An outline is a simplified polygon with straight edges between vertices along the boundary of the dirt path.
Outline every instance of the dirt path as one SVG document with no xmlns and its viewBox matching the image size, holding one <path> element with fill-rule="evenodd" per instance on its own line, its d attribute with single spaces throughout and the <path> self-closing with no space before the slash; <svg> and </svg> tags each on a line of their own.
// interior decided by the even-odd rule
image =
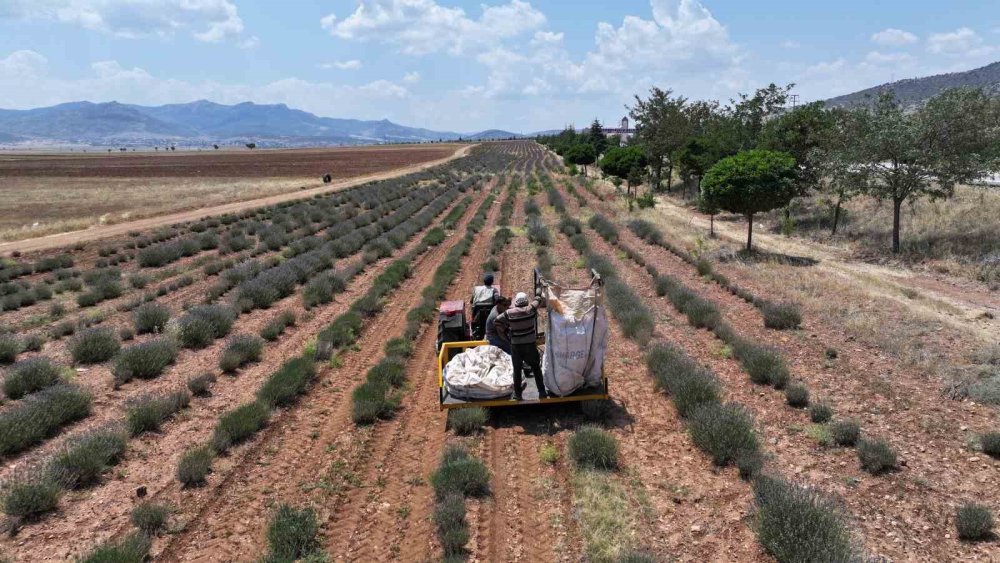
<svg viewBox="0 0 1000 563">
<path fill-rule="evenodd" d="M 323 527 L 322 534 L 337 537 L 363 516 L 356 510 L 366 495 L 376 486 L 372 461 L 379 458 L 379 449 L 400 419 L 367 427 L 356 427 L 351 420 L 351 389 L 364 378 L 366 370 L 378 361 L 385 341 L 402 333 L 406 313 L 420 298 L 420 290 L 428 284 L 438 264 L 460 235 L 454 234 L 442 244 L 432 249 L 417 260 L 411 277 L 398 289 L 379 315 L 367 323 L 363 334 L 354 346 L 339 357 L 342 367 L 322 367 L 311 391 L 297 406 L 285 412 L 246 453 L 232 455 L 234 470 L 186 524 L 184 532 L 171 537 L 160 557 L 164 560 L 247 560 L 259 555 L 271 510 L 276 502 L 316 506 Z M 469 208 L 455 231 L 461 234 L 485 195 L 485 190 Z"/>
<path fill-rule="evenodd" d="M 0 243 L 0 255 L 7 255 L 16 250 L 25 253 L 69 246 L 79 243 L 124 235 L 131 231 L 147 231 L 157 227 L 201 219 L 206 217 L 241 211 L 310 197 L 374 181 L 392 178 L 425 170 L 448 162 L 467 155 L 477 145 L 468 145 L 460 148 L 449 157 L 416 165 L 325 184 L 317 184 L 307 189 L 250 200 L 158 216 L 135 221 L 97 227 L 79 231 L 60 233 L 32 239 L 27 239 L 6 243 Z"/>
<path fill-rule="evenodd" d="M 988 343 L 1000 341 L 1000 299 L 995 292 L 966 283 L 934 277 L 903 269 L 860 262 L 851 258 L 845 250 L 825 244 L 763 232 L 754 232 L 755 247 L 768 252 L 809 259 L 817 261 L 814 267 L 853 284 L 873 294 L 894 300 L 910 308 L 939 319 L 951 326 L 974 333 Z M 659 197 L 653 215 L 667 221 L 708 230 L 709 220 L 677 204 L 669 198 Z M 738 245 L 745 244 L 746 235 L 744 222 L 732 224 L 716 219 L 715 228 L 717 235 Z M 915 291 L 922 299 L 913 299 L 906 294 Z"/>
</svg>

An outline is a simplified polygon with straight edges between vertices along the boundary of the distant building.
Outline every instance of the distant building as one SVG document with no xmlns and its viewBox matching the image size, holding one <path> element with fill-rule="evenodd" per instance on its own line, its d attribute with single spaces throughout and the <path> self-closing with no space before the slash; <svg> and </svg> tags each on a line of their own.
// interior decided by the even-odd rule
<svg viewBox="0 0 1000 563">
<path fill-rule="evenodd" d="M 604 127 L 603 132 L 610 138 L 618 137 L 619 141 L 619 145 L 623 146 L 627 144 L 628 139 L 632 137 L 635 133 L 635 129 L 629 127 L 629 120 L 627 116 L 621 118 L 621 120 L 618 127 L 612 128 Z"/>
</svg>

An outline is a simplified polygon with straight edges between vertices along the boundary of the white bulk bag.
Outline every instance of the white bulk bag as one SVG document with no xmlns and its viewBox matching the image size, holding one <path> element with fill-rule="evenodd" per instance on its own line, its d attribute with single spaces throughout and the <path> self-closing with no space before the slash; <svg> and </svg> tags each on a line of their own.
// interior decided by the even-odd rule
<svg viewBox="0 0 1000 563">
<path fill-rule="evenodd" d="M 565 289 L 553 284 L 545 285 L 548 314 L 545 349 L 542 366 L 544 384 L 549 391 L 559 396 L 568 395 L 585 386 L 589 387 L 601 385 L 602 371 L 608 336 L 608 323 L 604 306 L 599 303 L 598 288 L 593 286 L 588 289 Z"/>
<path fill-rule="evenodd" d="M 510 396 L 514 390 L 512 358 L 497 346 L 483 345 L 464 350 L 450 360 L 444 368 L 443 377 L 446 390 L 450 396 L 463 399 L 492 399 Z"/>
</svg>

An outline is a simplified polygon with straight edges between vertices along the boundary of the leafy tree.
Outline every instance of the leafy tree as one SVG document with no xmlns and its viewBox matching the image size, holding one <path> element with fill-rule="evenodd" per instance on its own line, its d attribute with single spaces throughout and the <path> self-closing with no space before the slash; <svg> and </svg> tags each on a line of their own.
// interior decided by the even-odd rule
<svg viewBox="0 0 1000 563">
<path fill-rule="evenodd" d="M 704 193 L 699 192 L 699 195 L 697 203 L 697 207 L 698 211 L 704 214 L 709 215 L 710 219 L 710 237 L 715 238 L 714 225 L 714 218 L 720 211 L 720 210 L 711 199 L 707 198 Z"/>
<path fill-rule="evenodd" d="M 772 118 L 782 113 L 787 103 L 789 91 L 793 88 L 794 84 L 780 87 L 772 83 L 767 87 L 756 90 L 753 96 L 745 94 L 739 94 L 739 100 L 732 100 L 732 108 L 728 111 L 729 125 L 731 129 L 728 141 L 735 144 L 736 151 L 742 151 L 759 148 L 765 124 Z"/>
<path fill-rule="evenodd" d="M 914 112 L 907 113 L 891 91 L 883 92 L 871 107 L 863 107 L 856 110 L 857 125 L 853 156 L 861 173 L 862 191 L 880 200 L 891 200 L 893 208 L 892 251 L 897 254 L 900 249 L 900 224 L 901 206 L 905 201 L 927 196 L 933 199 L 947 198 L 953 195 L 955 184 L 972 182 L 1000 168 L 1000 104 L 980 90 L 956 89 L 946 91 L 928 101 L 926 105 Z"/>
<path fill-rule="evenodd" d="M 611 147 L 606 151 L 599 164 L 600 168 L 606 173 L 623 179 L 629 180 L 630 173 L 634 170 L 638 171 L 641 178 L 641 171 L 648 165 L 645 153 L 642 148 L 633 145 L 624 147 Z M 629 194 L 631 193 L 632 182 L 628 182 Z"/>
<path fill-rule="evenodd" d="M 785 153 L 762 150 L 749 150 L 721 160 L 708 170 L 702 183 L 702 192 L 706 208 L 716 208 L 743 215 L 748 219 L 747 252 L 752 251 L 752 240 L 753 218 L 756 213 L 764 212 L 785 206 L 795 196 L 796 164 L 793 157 Z"/>
<path fill-rule="evenodd" d="M 592 164 L 596 161 L 596 152 L 593 146 L 589 143 L 582 142 L 571 146 L 564 154 L 564 160 L 570 164 L 582 165 L 584 170 L 584 175 L 586 175 L 586 166 Z"/>
<path fill-rule="evenodd" d="M 671 97 L 672 91 L 655 88 L 650 89 L 649 99 L 645 99 L 635 96 L 635 106 L 630 109 L 630 117 L 634 120 L 636 128 L 635 142 L 645 149 L 653 174 L 653 188 L 659 188 L 663 168 L 667 167 L 668 183 L 668 191 L 671 185 L 673 169 L 675 165 L 674 154 L 681 148 L 691 135 L 691 123 L 684 111 L 687 100 L 682 97 Z"/>
</svg>

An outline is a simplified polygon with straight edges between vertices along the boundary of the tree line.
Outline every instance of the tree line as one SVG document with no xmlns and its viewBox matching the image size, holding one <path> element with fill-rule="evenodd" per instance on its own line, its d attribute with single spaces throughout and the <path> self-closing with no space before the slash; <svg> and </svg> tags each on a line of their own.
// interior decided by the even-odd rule
<svg viewBox="0 0 1000 563">
<path fill-rule="evenodd" d="M 650 190 L 637 200 L 640 206 L 653 205 L 653 191 L 673 189 L 675 177 L 697 189 L 699 210 L 713 217 L 722 210 L 747 217 L 747 249 L 751 251 L 753 218 L 756 214 L 786 208 L 796 198 L 819 192 L 829 194 L 834 203 L 832 231 L 836 235 L 843 203 L 861 193 L 893 205 L 892 252 L 900 251 L 900 216 L 903 203 L 925 197 L 940 199 L 952 197 L 956 185 L 972 183 L 1000 170 L 1000 99 L 977 89 L 948 89 L 917 108 L 906 107 L 888 89 L 864 104 L 849 108 L 827 108 L 822 101 L 789 108 L 791 86 L 770 85 L 721 105 L 718 101 L 691 100 L 654 86 L 645 99 L 637 95 L 629 113 L 637 129 L 625 147 L 609 142 L 596 119 L 589 129 L 578 133 L 573 128 L 537 139 L 562 156 L 569 167 L 597 164 L 618 186 L 626 182 L 631 203 L 633 187 L 646 183 Z"/>
</svg>

